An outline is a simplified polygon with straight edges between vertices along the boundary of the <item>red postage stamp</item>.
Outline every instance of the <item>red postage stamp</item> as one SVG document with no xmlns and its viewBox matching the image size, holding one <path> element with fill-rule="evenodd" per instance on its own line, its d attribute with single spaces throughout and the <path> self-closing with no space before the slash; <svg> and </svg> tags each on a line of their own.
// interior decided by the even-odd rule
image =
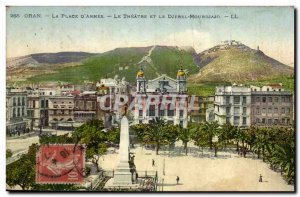
<svg viewBox="0 0 300 197">
<path fill-rule="evenodd" d="M 58 145 L 56 144 L 54 145 L 43 145 L 41 146 L 37 155 L 36 166 L 36 183 L 43 184 L 80 184 L 84 182 L 84 177 L 83 173 L 84 169 L 85 154 L 84 147 L 80 145 L 75 146 L 71 144 Z"/>
</svg>

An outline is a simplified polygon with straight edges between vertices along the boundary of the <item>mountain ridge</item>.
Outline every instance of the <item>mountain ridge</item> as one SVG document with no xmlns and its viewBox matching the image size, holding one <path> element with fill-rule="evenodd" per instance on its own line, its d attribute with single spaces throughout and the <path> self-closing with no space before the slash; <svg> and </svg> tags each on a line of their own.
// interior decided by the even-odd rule
<svg viewBox="0 0 300 197">
<path fill-rule="evenodd" d="M 190 46 L 179 47 L 181 46 L 172 46 L 156 45 L 141 47 L 126 47 L 118 48 L 102 53 L 72 52 L 50 53 L 45 53 L 31 54 L 25 58 L 29 66 L 19 66 L 28 70 L 29 76 L 23 76 L 22 81 L 36 82 L 59 81 L 64 81 L 72 83 L 81 83 L 85 80 L 96 81 L 103 77 L 113 77 L 117 75 L 121 77 L 126 77 L 129 82 L 135 82 L 135 76 L 140 67 L 144 68 L 146 78 L 150 79 L 162 74 L 166 74 L 175 79 L 177 70 L 182 67 L 188 71 L 188 81 L 192 83 L 200 83 L 207 82 L 211 83 L 220 82 L 242 82 L 246 80 L 257 80 L 275 77 L 283 75 L 293 75 L 293 68 L 290 67 L 266 55 L 260 50 L 253 49 L 237 41 L 228 41 L 198 53 Z M 8 81 L 14 81 L 10 78 L 11 70 L 18 70 L 19 68 L 12 68 L 7 64 L 8 70 Z M 40 71 L 45 72 L 45 69 L 51 72 L 48 77 Z M 35 64 L 39 64 L 43 65 L 43 69 L 33 66 Z M 59 56 L 56 60 L 55 61 L 55 56 Z M 81 73 L 79 77 L 77 73 Z M 74 58 L 77 54 L 79 56 Z"/>
</svg>

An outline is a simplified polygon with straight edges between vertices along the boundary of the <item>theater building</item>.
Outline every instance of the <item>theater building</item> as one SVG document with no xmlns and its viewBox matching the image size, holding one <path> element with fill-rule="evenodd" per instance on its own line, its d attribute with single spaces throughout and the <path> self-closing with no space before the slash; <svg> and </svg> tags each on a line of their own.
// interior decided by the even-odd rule
<svg viewBox="0 0 300 197">
<path fill-rule="evenodd" d="M 144 73 L 143 69 L 140 69 L 137 74 L 136 81 L 137 79 L 137 84 L 136 91 L 133 96 L 134 100 L 134 124 L 149 123 L 158 117 L 162 119 L 171 124 L 184 126 L 182 127 L 187 128 L 188 118 L 188 100 L 186 78 L 186 72 L 182 69 L 178 70 L 176 80 L 164 74 L 156 78 L 151 80 L 147 80 Z"/>
</svg>

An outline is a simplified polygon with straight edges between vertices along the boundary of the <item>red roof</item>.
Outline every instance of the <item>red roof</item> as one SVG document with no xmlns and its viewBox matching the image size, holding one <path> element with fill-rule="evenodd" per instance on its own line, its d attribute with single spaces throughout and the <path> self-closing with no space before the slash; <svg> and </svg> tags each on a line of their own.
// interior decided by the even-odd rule
<svg viewBox="0 0 300 197">
<path fill-rule="evenodd" d="M 268 84 L 268 86 L 270 86 L 274 88 L 274 87 L 277 88 L 281 88 L 282 86 L 282 85 L 278 83 L 274 83 L 272 84 Z"/>
<path fill-rule="evenodd" d="M 76 91 L 67 92 L 73 95 L 79 95 L 81 92 L 78 90 L 74 90 Z"/>
</svg>

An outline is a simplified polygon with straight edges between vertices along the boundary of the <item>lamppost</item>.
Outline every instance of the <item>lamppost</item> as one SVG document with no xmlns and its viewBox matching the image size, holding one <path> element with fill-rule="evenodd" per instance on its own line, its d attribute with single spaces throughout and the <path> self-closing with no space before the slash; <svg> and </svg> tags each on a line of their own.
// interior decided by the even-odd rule
<svg viewBox="0 0 300 197">
<path fill-rule="evenodd" d="M 214 143 L 215 151 L 215 157 L 217 157 L 217 146 L 218 140 L 218 136 L 214 136 L 212 139 L 213 145 Z"/>
<path fill-rule="evenodd" d="M 163 164 L 163 175 L 165 175 L 165 159 L 164 157 Z"/>
<path fill-rule="evenodd" d="M 57 135 L 58 124 L 58 120 L 56 120 L 56 137 Z"/>
<path fill-rule="evenodd" d="M 88 179 L 91 183 L 90 188 L 90 190 L 93 190 L 93 185 L 92 187 L 93 181 L 93 177 L 92 176 Z"/>
</svg>

